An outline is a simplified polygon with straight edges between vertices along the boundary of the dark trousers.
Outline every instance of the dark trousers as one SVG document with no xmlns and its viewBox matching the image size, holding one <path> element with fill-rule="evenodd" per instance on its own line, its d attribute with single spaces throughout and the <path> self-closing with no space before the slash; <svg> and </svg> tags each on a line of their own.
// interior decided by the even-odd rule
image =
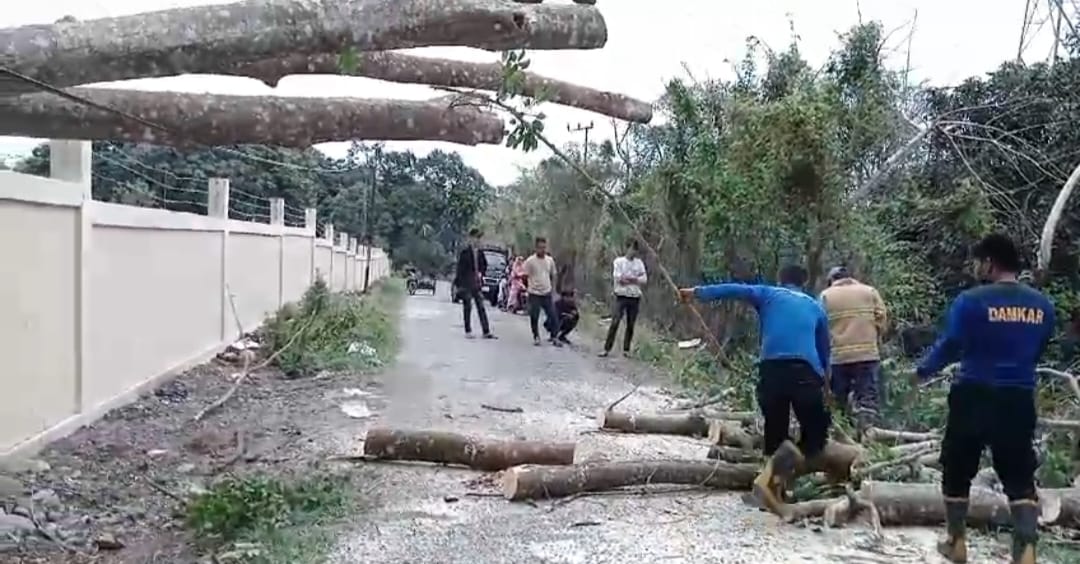
<svg viewBox="0 0 1080 564">
<path fill-rule="evenodd" d="M 564 315 L 561 319 L 560 324 L 560 328 L 557 335 L 561 338 L 565 337 L 576 328 L 579 320 L 579 316 L 575 314 L 573 315 Z"/>
<path fill-rule="evenodd" d="M 623 349 L 626 353 L 630 350 L 633 337 L 634 329 L 640 306 L 640 298 L 616 296 L 616 302 L 613 309 L 611 322 L 607 334 L 604 347 L 604 351 L 609 352 L 614 345 L 616 335 L 622 318 L 625 314 L 626 320 L 626 327 L 624 332 Z"/>
<path fill-rule="evenodd" d="M 484 297 L 479 288 L 474 287 L 472 288 L 463 288 L 460 292 L 462 303 L 464 329 L 466 334 L 472 334 L 471 316 L 473 303 L 475 302 L 477 314 L 484 335 L 490 334 L 490 328 L 484 302 Z"/>
<path fill-rule="evenodd" d="M 556 312 L 551 294 L 542 295 L 528 294 L 528 312 L 530 320 L 531 331 L 534 338 L 539 338 L 539 318 L 541 310 L 545 313 L 545 321 L 544 326 L 553 339 L 557 337 L 557 333 L 559 326 L 558 316 Z"/>
<path fill-rule="evenodd" d="M 800 430 L 799 448 L 808 459 L 821 452 L 827 442 L 831 416 L 824 403 L 824 381 L 805 360 L 764 360 L 759 365 L 759 378 L 757 384 L 757 400 L 764 418 L 764 454 L 770 457 L 785 440 L 789 440 L 790 412 L 794 411 Z"/>
<path fill-rule="evenodd" d="M 948 399 L 948 415 L 940 460 L 943 468 L 943 493 L 945 497 L 968 498 L 972 479 L 977 473 L 984 448 L 989 446 L 992 456 L 992 464 L 1010 501 L 1037 499 L 1034 476 L 1037 464 L 1033 441 L 1037 417 L 1033 390 L 1018 388 L 997 388 L 983 384 L 960 382 L 951 387 Z"/>
<path fill-rule="evenodd" d="M 834 397 L 846 411 L 849 404 L 849 397 L 856 413 L 864 413 L 877 415 L 879 407 L 878 383 L 880 365 L 879 361 L 867 361 L 842 364 L 834 364 L 831 368 L 831 390 Z"/>
</svg>

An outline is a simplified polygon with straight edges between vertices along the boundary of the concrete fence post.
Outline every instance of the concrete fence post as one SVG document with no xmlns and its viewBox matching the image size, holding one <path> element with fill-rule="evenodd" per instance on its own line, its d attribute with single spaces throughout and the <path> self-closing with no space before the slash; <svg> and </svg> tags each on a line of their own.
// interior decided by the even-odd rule
<svg viewBox="0 0 1080 564">
<path fill-rule="evenodd" d="M 349 273 L 348 264 L 349 259 L 347 249 L 349 235 L 346 233 L 338 233 L 337 245 L 344 251 L 344 258 L 341 267 L 343 270 L 343 284 L 339 291 L 345 291 L 348 286 L 348 277 Z"/>
<path fill-rule="evenodd" d="M 89 340 L 90 270 L 89 260 L 91 255 L 93 219 L 89 205 L 92 200 L 92 146 L 89 141 L 71 140 L 50 140 L 50 177 L 78 185 L 74 188 L 80 190 L 82 202 L 77 211 L 77 225 L 73 250 L 74 272 L 73 288 L 74 294 L 74 340 L 75 346 L 72 403 L 73 414 L 82 413 L 86 407 L 84 384 L 88 377 L 91 351 Z"/>
<path fill-rule="evenodd" d="M 354 237 L 349 237 L 348 246 L 348 263 L 349 271 L 351 272 L 350 281 L 346 288 L 349 290 L 355 290 L 357 283 L 357 239 Z"/>
<path fill-rule="evenodd" d="M 330 263 L 328 271 L 326 274 L 326 282 L 328 287 L 332 290 L 333 289 L 333 285 L 335 266 L 335 255 L 333 247 L 334 245 L 334 227 L 332 224 L 328 224 L 325 229 L 324 237 L 330 246 Z"/>
<path fill-rule="evenodd" d="M 277 302 L 279 310 L 284 304 L 285 251 L 285 236 L 284 232 L 285 212 L 285 202 L 283 198 L 270 198 L 270 221 L 271 225 L 277 228 L 278 250 L 278 275 L 278 288 L 277 292 L 278 298 Z"/>
<path fill-rule="evenodd" d="M 305 228 L 308 232 L 310 253 L 310 263 L 308 285 L 314 284 L 316 277 L 317 262 L 316 258 L 317 254 L 317 209 L 313 208 L 305 208 L 304 213 Z"/>
<path fill-rule="evenodd" d="M 232 309 L 232 302 L 233 298 L 228 284 L 229 274 L 228 248 L 229 244 L 229 219 L 228 215 L 230 196 L 230 181 L 225 178 L 209 178 L 208 183 L 208 199 L 207 203 L 208 217 L 220 219 L 220 293 L 221 297 L 220 306 L 221 315 L 220 326 L 220 338 L 224 341 L 230 333 L 230 320 L 233 316 Z M 237 330 L 242 332 L 242 328 Z"/>
</svg>

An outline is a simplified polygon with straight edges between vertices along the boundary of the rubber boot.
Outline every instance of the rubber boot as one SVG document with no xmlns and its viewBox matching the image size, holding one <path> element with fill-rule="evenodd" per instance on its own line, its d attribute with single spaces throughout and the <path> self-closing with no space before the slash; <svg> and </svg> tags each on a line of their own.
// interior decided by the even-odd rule
<svg viewBox="0 0 1080 564">
<path fill-rule="evenodd" d="M 946 524 L 947 535 L 946 539 L 938 543 L 937 548 L 939 553 L 950 562 L 961 563 L 967 562 L 966 527 L 966 520 L 968 512 L 969 502 L 968 498 L 954 498 L 946 497 L 945 502 Z"/>
<path fill-rule="evenodd" d="M 1036 500 L 1019 500 L 1011 503 L 1010 507 L 1013 526 L 1012 541 L 1012 564 L 1036 564 L 1035 547 L 1038 536 L 1038 518 L 1040 514 L 1040 509 Z"/>
<path fill-rule="evenodd" d="M 766 463 L 762 471 L 754 480 L 753 487 L 755 495 L 766 509 L 786 519 L 789 515 L 783 499 L 783 491 L 788 481 L 793 477 L 797 470 L 805 461 L 803 454 L 791 441 L 784 441 L 773 455 Z"/>
</svg>

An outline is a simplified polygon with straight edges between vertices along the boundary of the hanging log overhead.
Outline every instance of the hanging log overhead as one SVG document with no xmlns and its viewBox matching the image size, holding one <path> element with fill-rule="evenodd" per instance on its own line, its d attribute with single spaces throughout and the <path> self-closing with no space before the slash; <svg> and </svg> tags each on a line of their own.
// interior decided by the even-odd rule
<svg viewBox="0 0 1080 564">
<path fill-rule="evenodd" d="M 135 116 L 164 127 L 165 131 L 116 114 L 46 93 L 0 99 L 0 134 L 47 138 L 128 141 L 164 145 L 185 146 L 194 144 L 219 145 L 254 143 L 292 147 L 307 147 L 317 143 L 353 140 L 441 140 L 467 145 L 502 142 L 505 125 L 497 115 L 472 107 L 452 106 L 449 98 L 426 101 L 373 100 L 369 99 L 215 95 L 88 88 L 75 88 L 68 91 L 96 103 Z"/>
<path fill-rule="evenodd" d="M 606 23 L 597 8 L 571 4 L 520 4 L 502 0 L 252 0 L 228 4 L 181 8 L 117 17 L 0 29 L 0 66 L 59 87 L 118 80 L 213 72 L 221 65 L 355 49 L 359 51 L 377 51 L 428 46 L 469 46 L 496 50 L 513 49 L 593 49 L 603 47 L 607 39 Z"/>
<path fill-rule="evenodd" d="M 498 63 L 479 63 L 390 52 L 370 52 L 361 54 L 353 75 L 392 82 L 458 88 L 497 90 L 503 82 L 503 66 Z M 521 95 L 534 98 L 542 96 L 549 102 L 596 112 L 608 116 L 632 122 L 647 123 L 652 120 L 653 110 L 650 103 L 620 94 L 586 87 L 526 72 L 521 87 Z M 314 55 L 295 55 L 220 67 L 212 70 L 216 73 L 241 75 L 257 79 L 271 86 L 276 86 L 283 76 L 298 74 L 336 74 L 340 72 L 339 53 L 323 53 Z"/>
</svg>

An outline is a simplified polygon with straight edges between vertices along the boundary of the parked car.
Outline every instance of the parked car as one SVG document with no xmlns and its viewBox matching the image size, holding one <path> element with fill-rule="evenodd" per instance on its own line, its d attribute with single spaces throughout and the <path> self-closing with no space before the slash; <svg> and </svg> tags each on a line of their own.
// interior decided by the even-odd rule
<svg viewBox="0 0 1080 564">
<path fill-rule="evenodd" d="M 486 270 L 482 275 L 482 283 L 481 292 L 484 297 L 493 306 L 497 306 L 499 286 L 501 282 L 505 277 L 510 254 L 509 250 L 504 247 L 493 245 L 483 245 L 479 250 L 483 253 L 487 266 Z M 455 304 L 462 299 L 455 284 L 451 284 L 451 299 Z"/>
</svg>

